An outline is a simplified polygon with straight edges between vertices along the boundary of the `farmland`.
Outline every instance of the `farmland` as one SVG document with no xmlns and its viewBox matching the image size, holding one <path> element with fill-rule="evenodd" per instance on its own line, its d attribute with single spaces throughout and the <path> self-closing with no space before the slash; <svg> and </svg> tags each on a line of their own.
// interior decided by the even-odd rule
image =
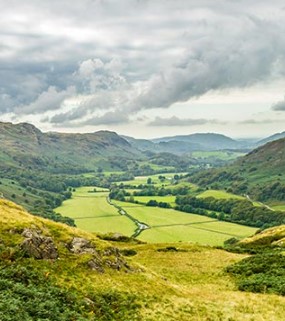
<svg viewBox="0 0 285 321">
<path fill-rule="evenodd" d="M 227 199 L 231 198 L 238 199 L 246 199 L 245 197 L 234 194 L 219 190 L 207 190 L 197 196 L 199 198 L 213 197 L 217 199 Z"/>
<path fill-rule="evenodd" d="M 148 207 L 141 205 L 115 201 L 117 204 L 126 210 L 126 212 L 136 219 L 150 226 L 151 228 L 144 231 L 138 238 L 141 240 L 149 242 L 196 242 L 201 244 L 214 245 L 222 245 L 224 241 L 232 237 L 241 238 L 254 234 L 257 229 L 232 223 L 218 221 L 218 220 L 199 215 L 183 213 L 172 209 L 165 209 L 154 207 Z"/>
<path fill-rule="evenodd" d="M 74 219 L 77 227 L 90 232 L 104 233 L 113 232 L 119 232 L 126 235 L 131 236 L 136 228 L 134 223 L 118 213 L 117 209 L 109 204 L 106 199 L 108 195 L 108 191 L 102 191 L 102 189 L 98 188 L 98 192 L 89 192 L 94 190 L 94 187 L 81 187 L 74 192 L 72 198 L 66 201 L 59 207 L 54 210 L 62 215 L 70 217 Z"/>
<path fill-rule="evenodd" d="M 140 235 L 138 239 L 149 242 L 176 242 L 183 241 L 211 245 L 222 245 L 224 241 L 232 237 L 241 238 L 254 234 L 257 229 L 230 223 L 223 222 L 203 216 L 183 213 L 172 209 L 165 209 L 154 207 L 147 207 L 142 205 L 116 201 L 116 204 L 123 208 L 133 218 L 150 226 L 150 229 L 143 231 Z M 125 216 L 119 214 L 117 209 L 108 203 L 106 199 L 109 191 L 96 188 L 96 192 L 94 192 L 94 187 L 81 187 L 74 192 L 72 197 L 55 210 L 64 216 L 68 216 L 74 219 L 77 226 L 82 229 L 88 231 L 98 233 L 119 232 L 130 237 L 134 233 L 136 226 L 132 221 Z M 160 198 L 165 201 L 174 201 L 174 196 Z M 150 198 L 152 197 L 145 197 L 145 201 Z"/>
</svg>

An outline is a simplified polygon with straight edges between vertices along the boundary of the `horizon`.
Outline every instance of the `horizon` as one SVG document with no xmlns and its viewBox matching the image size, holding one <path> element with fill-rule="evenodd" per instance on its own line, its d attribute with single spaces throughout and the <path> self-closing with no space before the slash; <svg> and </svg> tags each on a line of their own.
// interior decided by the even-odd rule
<svg viewBox="0 0 285 321">
<path fill-rule="evenodd" d="M 3 45 L 0 54 L 0 121 L 30 122 L 43 131 L 72 132 L 92 132 L 107 129 L 125 135 L 140 138 L 150 138 L 208 132 L 219 133 L 236 139 L 265 137 L 284 131 L 285 115 L 285 40 L 283 36 L 285 29 L 285 12 L 283 0 L 276 0 L 272 3 L 267 1 L 242 0 L 237 3 L 230 1 L 222 0 L 215 4 L 210 0 L 197 1 L 167 0 L 163 4 L 159 1 L 124 0 L 119 3 L 113 0 L 92 1 L 83 0 L 79 3 L 70 3 L 65 0 L 52 0 L 46 3 L 30 0 L 23 2 L 15 0 L 13 6 L 3 2 L 0 15 L 0 40 Z"/>
<path fill-rule="evenodd" d="M 147 138 L 143 136 L 139 137 L 135 136 L 126 135 L 122 133 L 116 132 L 115 130 L 105 129 L 101 129 L 94 131 L 86 131 L 82 132 L 74 131 L 59 131 L 53 130 L 45 131 L 33 124 L 28 122 L 20 122 L 16 123 L 10 122 L 2 122 L 0 119 L 0 124 L 3 123 L 15 125 L 25 124 L 29 124 L 34 126 L 38 129 L 43 133 L 60 133 L 65 134 L 63 133 L 70 134 L 85 134 L 96 133 L 102 131 L 113 132 L 122 137 L 128 137 L 138 139 L 150 140 L 154 140 L 163 138 L 179 136 L 188 136 L 198 134 L 208 134 L 221 135 L 230 138 L 234 140 L 256 140 L 256 141 L 265 139 L 265 138 L 285 132 L 285 131 L 275 132 L 267 136 L 262 137 L 260 136 L 252 137 L 246 136 L 238 137 L 230 136 L 220 132 L 197 132 L 187 133 L 176 135 L 161 136 L 153 137 L 149 137 Z"/>
</svg>

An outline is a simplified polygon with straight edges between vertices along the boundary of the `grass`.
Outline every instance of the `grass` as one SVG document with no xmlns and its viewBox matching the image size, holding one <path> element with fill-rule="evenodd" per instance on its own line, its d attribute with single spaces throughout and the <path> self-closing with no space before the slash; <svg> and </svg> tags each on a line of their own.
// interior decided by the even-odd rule
<svg viewBox="0 0 285 321">
<path fill-rule="evenodd" d="M 110 304 L 121 315 L 121 319 L 115 314 L 113 318 L 107 317 L 103 320 L 146 321 L 195 321 L 199 320 L 224 321 L 283 321 L 285 310 L 285 297 L 274 295 L 239 292 L 233 278 L 223 272 L 226 267 L 243 259 L 245 255 L 227 252 L 209 247 L 183 243 L 145 244 L 139 245 L 118 243 L 112 244 L 98 240 L 94 235 L 83 231 L 29 215 L 18 206 L 6 201 L 0 200 L 0 238 L 7 246 L 18 245 L 22 238 L 19 234 L 11 233 L 11 229 L 15 230 L 25 226 L 31 226 L 42 229 L 46 235 L 52 236 L 59 250 L 60 260 L 39 260 L 20 258 L 16 262 L 6 261 L 9 267 L 15 264 L 28 268 L 30 272 L 36 271 L 50 280 L 56 280 L 56 285 L 60 287 L 65 291 L 76 292 L 89 304 L 88 298 L 104 293 L 112 294 Z M 129 264 L 136 269 L 131 273 L 107 270 L 106 273 L 100 274 L 89 269 L 86 263 L 89 259 L 89 255 L 78 255 L 68 252 L 65 244 L 75 236 L 88 238 L 96 244 L 96 248 L 103 248 L 109 246 L 115 246 L 121 249 L 133 249 L 137 251 L 137 255 L 128 259 Z M 134 296 L 140 317 L 130 315 L 128 308 L 127 299 Z M 171 246 L 178 248 L 177 252 L 157 251 Z M 4 317 L 13 320 L 13 314 Z M 6 259 L 2 257 L 1 264 L 5 264 Z M 98 309 L 103 307 L 103 301 L 99 304 Z M 90 313 L 90 319 L 95 318 Z M 125 312 L 125 318 L 122 317 Z"/>
<path fill-rule="evenodd" d="M 131 236 L 134 232 L 136 228 L 135 224 L 125 217 L 119 214 L 117 209 L 109 204 L 106 199 L 108 195 L 108 191 L 92 193 L 94 189 L 101 191 L 101 188 L 93 187 L 82 187 L 76 189 L 71 199 L 66 201 L 59 207 L 54 210 L 62 215 L 70 217 L 74 219 L 77 227 L 90 232 L 104 233 L 113 232 L 118 232 L 128 236 Z"/>
<path fill-rule="evenodd" d="M 170 204 L 171 206 L 175 206 L 175 202 L 176 196 L 134 196 L 134 200 L 144 204 L 148 203 L 151 200 L 156 200 L 158 202 L 166 202 Z"/>
<path fill-rule="evenodd" d="M 138 176 L 133 180 L 121 182 L 124 184 L 128 184 L 130 185 L 137 186 L 142 184 L 146 185 L 147 183 L 148 178 L 151 178 L 152 182 L 156 187 L 160 186 L 164 186 L 171 185 L 173 181 L 174 175 L 179 174 L 177 175 L 184 174 L 186 173 L 164 173 L 160 174 L 145 176 Z M 164 176 L 166 179 L 162 181 L 158 178 L 160 176 Z"/>
<path fill-rule="evenodd" d="M 192 157 L 196 158 L 205 159 L 218 159 L 227 161 L 236 159 L 237 158 L 245 155 L 245 153 L 228 151 L 196 151 L 192 152 Z"/>
<path fill-rule="evenodd" d="M 231 198 L 245 200 L 243 199 L 247 199 L 246 198 L 242 196 L 234 194 L 219 190 L 207 190 L 197 196 L 199 198 L 213 197 L 217 199 L 227 199 Z"/>
<path fill-rule="evenodd" d="M 227 222 L 223 222 L 200 215 L 184 213 L 170 209 L 166 209 L 154 207 L 148 207 L 141 205 L 115 201 L 117 204 L 125 209 L 128 213 L 141 222 L 145 223 L 151 227 L 150 229 L 143 231 L 138 238 L 143 241 L 154 243 L 165 242 L 193 242 L 201 244 L 214 245 L 222 245 L 224 241 L 232 237 L 243 238 L 251 235 L 255 233 L 257 229 Z"/>
<path fill-rule="evenodd" d="M 8 199 L 14 201 L 28 209 L 32 208 L 35 201 L 38 200 L 43 199 L 39 196 L 35 195 L 31 193 L 25 188 L 21 187 L 17 182 L 13 180 L 2 178 L 0 180 L 1 181 L 0 188 L 0 193 L 2 193 L 6 199 Z"/>
</svg>

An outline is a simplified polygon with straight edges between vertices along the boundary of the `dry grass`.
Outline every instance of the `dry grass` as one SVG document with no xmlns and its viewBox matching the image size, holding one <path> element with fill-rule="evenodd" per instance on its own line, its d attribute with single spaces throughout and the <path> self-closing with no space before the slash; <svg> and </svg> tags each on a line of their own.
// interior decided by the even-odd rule
<svg viewBox="0 0 285 321">
<path fill-rule="evenodd" d="M 31 216 L 19 207 L 10 202 L 0 200 L 0 239 L 11 243 L 14 234 L 10 232 L 11 229 L 35 226 L 44 229 L 45 233 L 53 236 L 60 251 L 60 259 L 55 261 L 47 261 L 27 259 L 23 259 L 22 264 L 28 264 L 40 269 L 44 273 L 56 278 L 58 284 L 65 288 L 75 288 L 83 294 L 91 291 L 95 292 L 99 290 L 128 292 L 136 294 L 141 305 L 142 321 L 195 321 L 199 320 L 218 321 L 283 321 L 285 313 L 285 297 L 274 295 L 247 293 L 237 291 L 234 280 L 223 271 L 225 267 L 243 258 L 244 255 L 231 253 L 213 248 L 186 243 L 166 244 L 147 244 L 137 245 L 122 243 L 111 244 L 120 248 L 136 249 L 137 255 L 128 259 L 130 265 L 136 268 L 135 272 L 129 273 L 117 271 L 108 271 L 104 274 L 100 274 L 87 268 L 88 255 L 82 255 L 76 256 L 66 250 L 65 243 L 74 236 L 79 236 L 91 239 L 95 242 L 97 247 L 109 246 L 109 243 L 99 240 L 92 234 L 36 217 Z M 176 247 L 178 251 L 160 251 L 170 247 Z M 20 241 L 13 238 L 12 242 Z"/>
</svg>

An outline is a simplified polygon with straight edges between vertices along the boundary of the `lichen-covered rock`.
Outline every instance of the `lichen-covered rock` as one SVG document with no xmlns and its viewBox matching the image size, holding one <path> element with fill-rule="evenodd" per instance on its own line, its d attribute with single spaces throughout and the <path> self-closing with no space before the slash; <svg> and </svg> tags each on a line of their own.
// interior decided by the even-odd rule
<svg viewBox="0 0 285 321">
<path fill-rule="evenodd" d="M 25 238 L 25 240 L 21 243 L 20 247 L 26 256 L 35 258 L 36 259 L 57 259 L 58 257 L 58 252 L 53 240 L 51 237 L 47 237 L 40 235 L 41 231 L 37 230 L 27 229 L 25 229 L 22 234 Z"/>
<path fill-rule="evenodd" d="M 127 263 L 121 254 L 118 248 L 110 247 L 103 251 L 104 261 L 104 265 L 112 269 L 119 270 L 123 270 L 127 271 L 131 270 L 130 266 Z"/>
<path fill-rule="evenodd" d="M 92 270 L 96 271 L 100 273 L 104 273 L 105 271 L 103 266 L 103 262 L 99 259 L 98 258 L 94 258 L 88 262 L 88 267 Z"/>
<path fill-rule="evenodd" d="M 92 254 L 96 254 L 97 252 L 95 248 L 91 243 L 91 242 L 83 238 L 76 237 L 75 236 L 69 244 L 68 243 L 68 248 L 72 253 L 79 254 L 89 253 Z"/>
</svg>

